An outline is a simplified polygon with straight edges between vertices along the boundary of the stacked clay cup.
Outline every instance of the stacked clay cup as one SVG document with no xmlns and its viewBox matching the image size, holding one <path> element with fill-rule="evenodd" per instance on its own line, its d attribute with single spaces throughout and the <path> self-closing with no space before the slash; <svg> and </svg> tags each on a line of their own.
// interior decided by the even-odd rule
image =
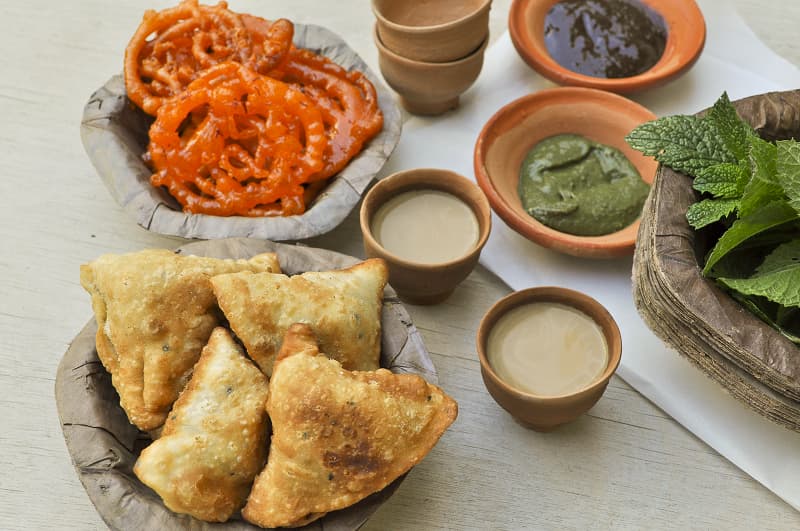
<svg viewBox="0 0 800 531">
<path fill-rule="evenodd" d="M 379 54 L 379 66 L 384 79 L 399 94 L 401 104 L 410 113 L 424 115 L 438 115 L 457 107 L 460 95 L 470 87 L 477 78 L 482 68 L 484 52 L 488 44 L 490 0 L 372 0 L 372 8 L 376 18 L 374 38 Z"/>
</svg>

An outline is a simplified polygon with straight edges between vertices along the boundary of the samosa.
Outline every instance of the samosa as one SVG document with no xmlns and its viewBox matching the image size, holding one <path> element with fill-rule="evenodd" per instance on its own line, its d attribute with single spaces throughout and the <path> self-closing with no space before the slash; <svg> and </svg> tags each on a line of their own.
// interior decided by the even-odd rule
<svg viewBox="0 0 800 531">
<path fill-rule="evenodd" d="M 416 375 L 394 374 L 384 368 L 374 371 L 350 371 L 343 369 L 340 363 L 321 354 L 310 326 L 296 323 L 289 328 L 274 368 L 266 407 L 271 419 L 273 430 L 267 465 L 257 478 L 242 514 L 246 520 L 263 527 L 292 527 L 306 524 L 329 512 L 347 507 L 384 488 L 419 462 L 433 447 L 457 415 L 457 404 L 440 389 Z"/>
<path fill-rule="evenodd" d="M 264 253 L 247 260 L 229 260 L 192 256 L 183 256 L 161 248 L 120 255 L 107 254 L 81 266 L 80 281 L 90 295 L 97 323 L 96 345 L 99 358 L 112 376 L 112 383 L 120 396 L 120 402 L 130 421 L 142 430 L 152 430 L 162 425 L 170 408 L 188 379 L 203 347 L 221 318 L 209 280 L 214 275 L 246 270 L 256 272 L 280 272 L 279 264 L 275 253 Z"/>
<path fill-rule="evenodd" d="M 134 472 L 141 481 L 156 491 L 170 510 L 207 521 L 224 522 L 243 505 L 256 475 L 264 465 L 267 449 L 268 421 L 265 405 L 268 392 L 268 382 L 262 372 L 246 358 L 241 348 L 223 327 L 214 330 L 195 367 L 192 377 L 171 410 L 160 437 L 143 450 L 134 467 Z"/>
<path fill-rule="evenodd" d="M 346 269 L 324 272 L 309 272 L 291 277 L 279 274 L 245 272 L 215 276 L 211 281 L 219 304 L 232 329 L 245 346 L 248 354 L 269 377 L 272 373 L 272 366 L 289 326 L 297 322 L 309 324 L 318 338 L 324 352 L 350 370 L 373 370 L 379 368 L 383 292 L 388 276 L 385 263 L 379 259 L 371 259 Z"/>
</svg>

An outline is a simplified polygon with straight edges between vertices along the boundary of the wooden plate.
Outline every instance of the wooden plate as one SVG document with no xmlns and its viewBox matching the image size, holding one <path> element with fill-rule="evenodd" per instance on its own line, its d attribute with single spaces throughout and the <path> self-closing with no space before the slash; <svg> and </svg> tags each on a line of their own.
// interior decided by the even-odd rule
<svg viewBox="0 0 800 531">
<path fill-rule="evenodd" d="M 62 359 L 57 372 L 55 391 L 58 410 L 67 447 L 80 480 L 101 517 L 111 529 L 208 530 L 250 530 L 261 529 L 237 518 L 222 524 L 207 523 L 168 511 L 157 495 L 134 476 L 132 468 L 140 452 L 150 441 L 150 437 L 131 424 L 119 404 L 119 398 L 111 383 L 111 378 L 98 359 L 95 347 L 96 322 L 92 319 L 73 341 Z M 192 243 L 177 250 L 182 253 L 222 258 L 248 258 L 258 253 L 272 251 L 278 254 L 282 270 L 289 275 L 309 271 L 321 271 L 348 267 L 359 261 L 354 258 L 326 250 L 245 239 L 227 239 Z M 431 383 L 437 383 L 436 371 L 417 330 L 393 290 L 387 286 L 384 296 L 382 316 L 382 340 L 381 365 L 396 373 L 417 373 Z M 401 477 L 381 491 L 348 508 L 333 512 L 303 528 L 308 530 L 347 531 L 359 528 L 394 491 L 402 481 Z"/>
<path fill-rule="evenodd" d="M 293 240 L 309 238 L 328 232 L 340 224 L 358 202 L 364 191 L 392 153 L 400 138 L 402 118 L 390 92 L 357 54 L 339 36 L 321 26 L 296 24 L 294 42 L 296 46 L 309 49 L 327 57 L 348 70 L 356 69 L 364 73 L 376 88 L 379 104 L 384 120 L 383 128 L 345 168 L 334 177 L 305 213 L 297 216 L 252 218 L 244 217 L 226 217 L 184 213 L 175 199 L 162 189 L 150 185 L 151 172 L 141 159 L 148 142 L 148 130 L 153 119 L 129 102 L 121 75 L 114 76 L 91 96 L 85 107 L 81 124 L 81 137 L 88 156 L 113 197 L 138 224 L 148 230 L 161 234 L 201 239 L 236 237 L 250 237 L 273 240 Z"/>
</svg>

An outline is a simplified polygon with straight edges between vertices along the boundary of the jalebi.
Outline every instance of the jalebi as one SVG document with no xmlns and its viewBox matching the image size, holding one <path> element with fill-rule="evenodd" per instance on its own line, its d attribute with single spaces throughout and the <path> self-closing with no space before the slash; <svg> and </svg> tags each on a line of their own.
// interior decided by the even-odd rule
<svg viewBox="0 0 800 531">
<path fill-rule="evenodd" d="M 126 48 L 125 59 L 125 81 L 128 97 L 148 114 L 155 115 L 161 104 L 168 98 L 178 94 L 205 69 L 225 61 L 236 61 L 266 75 L 284 61 L 292 43 L 293 25 L 288 20 L 282 19 L 269 24 L 257 33 L 248 30 L 239 15 L 227 9 L 226 1 L 213 6 L 200 5 L 197 0 L 185 0 L 177 6 L 158 12 L 149 10 Z"/>
<path fill-rule="evenodd" d="M 224 1 L 214 6 L 199 5 L 198 0 L 184 0 L 177 6 L 160 12 L 148 11 L 126 49 L 125 80 L 128 97 L 147 113 L 156 115 L 145 160 L 154 171 L 151 184 L 165 187 L 188 212 L 225 216 L 232 215 L 259 216 L 301 214 L 325 186 L 327 179 L 339 173 L 373 136 L 381 130 L 383 122 L 374 87 L 360 71 L 349 71 L 314 52 L 293 47 L 294 25 L 284 18 L 273 22 L 251 15 L 233 13 Z"/>
<path fill-rule="evenodd" d="M 260 75 L 237 63 L 227 62 L 208 69 L 179 95 L 166 101 L 161 107 L 151 128 L 148 161 L 155 170 L 150 182 L 156 186 L 165 186 L 188 212 L 225 216 L 234 215 L 290 215 L 302 213 L 305 207 L 303 184 L 324 167 L 323 157 L 328 143 L 320 112 L 306 95 L 285 83 Z"/>
<path fill-rule="evenodd" d="M 305 93 L 320 107 L 328 138 L 328 148 L 325 154 L 325 167 L 317 174 L 312 177 L 313 181 L 326 179 L 338 173 L 362 149 L 363 145 L 381 130 L 383 123 L 383 118 L 377 103 L 377 98 L 374 87 L 362 73 L 354 70 L 349 72 L 331 61 L 308 50 L 292 49 L 283 68 L 285 74 L 282 80 L 296 86 Z"/>
</svg>

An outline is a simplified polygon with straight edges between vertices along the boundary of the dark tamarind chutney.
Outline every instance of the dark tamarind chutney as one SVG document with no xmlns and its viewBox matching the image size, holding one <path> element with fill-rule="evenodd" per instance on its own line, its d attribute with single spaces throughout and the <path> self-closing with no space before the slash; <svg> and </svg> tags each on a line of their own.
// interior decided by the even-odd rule
<svg viewBox="0 0 800 531">
<path fill-rule="evenodd" d="M 631 77 L 645 72 L 657 63 L 663 54 L 667 37 L 667 28 L 662 16 L 638 0 L 562 0 L 551 7 L 545 19 L 544 38 L 547 49 L 552 58 L 563 67 L 584 75 L 602 78 L 620 78 Z"/>
</svg>

